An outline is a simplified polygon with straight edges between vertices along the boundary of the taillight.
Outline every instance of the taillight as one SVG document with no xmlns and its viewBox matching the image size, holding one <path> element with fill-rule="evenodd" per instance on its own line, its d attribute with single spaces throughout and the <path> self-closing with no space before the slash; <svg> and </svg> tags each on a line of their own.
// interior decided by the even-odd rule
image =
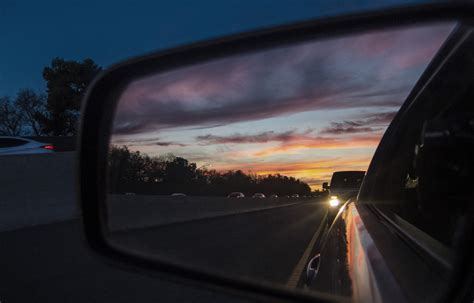
<svg viewBox="0 0 474 303">
<path fill-rule="evenodd" d="M 54 146 L 52 145 L 45 145 L 41 147 L 48 150 L 54 150 Z"/>
</svg>

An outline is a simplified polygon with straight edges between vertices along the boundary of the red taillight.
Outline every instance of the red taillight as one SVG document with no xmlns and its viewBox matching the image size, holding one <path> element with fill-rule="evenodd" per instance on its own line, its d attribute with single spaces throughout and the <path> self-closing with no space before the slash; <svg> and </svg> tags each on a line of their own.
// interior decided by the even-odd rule
<svg viewBox="0 0 474 303">
<path fill-rule="evenodd" d="M 41 147 L 48 150 L 54 150 L 54 146 L 52 145 L 45 145 Z"/>
</svg>

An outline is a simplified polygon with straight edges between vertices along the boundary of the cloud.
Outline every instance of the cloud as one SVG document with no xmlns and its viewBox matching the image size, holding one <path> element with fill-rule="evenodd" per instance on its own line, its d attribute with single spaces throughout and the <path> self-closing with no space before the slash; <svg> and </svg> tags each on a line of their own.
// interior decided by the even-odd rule
<svg viewBox="0 0 474 303">
<path fill-rule="evenodd" d="M 278 146 L 265 147 L 257 151 L 253 150 L 237 152 L 236 157 L 251 153 L 254 157 L 265 157 L 271 155 L 290 153 L 305 149 L 333 149 L 364 148 L 376 146 L 379 142 L 382 135 L 381 133 L 365 134 L 360 136 L 342 137 L 331 137 L 316 135 L 312 133 L 313 129 L 309 129 L 303 132 L 298 132 L 295 130 L 291 130 L 283 132 L 268 131 L 255 134 L 240 134 L 238 133 L 227 136 L 219 136 L 210 134 L 194 137 L 201 145 L 222 144 L 249 144 L 257 143 L 259 144 L 277 142 Z M 361 133 L 364 128 L 356 128 L 362 131 L 354 131 L 353 134 Z M 355 123 L 347 121 L 348 124 Z M 369 131 L 374 132 L 371 127 Z"/>
<path fill-rule="evenodd" d="M 314 130 L 310 129 L 306 130 L 306 131 L 299 133 L 295 130 L 291 130 L 283 132 L 268 131 L 255 134 L 251 135 L 247 134 L 241 134 L 237 133 L 232 135 L 226 136 L 220 136 L 209 134 L 195 137 L 195 139 L 204 143 L 205 144 L 227 144 L 231 143 L 235 144 L 248 143 L 258 143 L 279 142 L 283 142 L 303 140 L 309 138 L 308 135 Z"/>
<path fill-rule="evenodd" d="M 368 133 L 379 132 L 383 130 L 393 119 L 396 113 L 394 110 L 390 112 L 385 112 L 369 114 L 366 118 L 357 120 L 346 120 L 342 122 L 332 122 L 330 126 L 325 128 L 320 131 L 321 134 L 327 134 L 338 135 L 345 134 Z"/>
<path fill-rule="evenodd" d="M 379 125 L 388 125 L 392 121 L 395 116 L 397 112 L 398 111 L 392 111 L 390 112 L 386 112 L 370 114 L 366 119 L 358 122 L 368 125 L 366 124 Z"/>
<path fill-rule="evenodd" d="M 164 141 L 166 142 L 158 141 L 160 142 L 155 142 L 154 145 L 161 146 L 179 146 L 183 147 L 188 145 L 180 143 L 179 143 L 168 141 Z"/>
<path fill-rule="evenodd" d="M 377 147 L 383 133 L 377 131 L 373 128 L 367 128 L 371 131 L 364 127 L 353 127 L 359 125 L 360 121 L 346 121 L 345 124 L 354 126 L 342 128 L 346 131 L 352 127 L 358 131 L 348 132 L 354 135 L 348 137 L 326 136 L 322 136 L 314 133 L 313 128 L 302 132 L 295 130 L 290 130 L 282 132 L 268 131 L 255 134 L 243 134 L 237 133 L 226 136 L 208 134 L 195 137 L 195 139 L 201 145 L 245 144 L 279 143 L 277 146 L 264 147 L 256 151 L 255 150 L 239 151 L 233 156 L 237 157 L 245 155 L 251 155 L 255 157 L 264 157 L 279 154 L 288 154 L 307 149 L 339 149 Z M 337 130 L 333 129 L 324 129 L 323 133 L 335 134 Z M 340 131 L 338 134 L 344 133 Z"/>
<path fill-rule="evenodd" d="M 171 141 L 162 141 L 158 138 L 138 138 L 132 139 L 128 138 L 126 139 L 114 138 L 112 137 L 111 145 L 112 144 L 118 145 L 137 146 L 164 146 L 162 147 L 171 146 L 179 146 L 183 147 L 188 145 L 187 144 L 179 143 Z"/>
<path fill-rule="evenodd" d="M 378 131 L 382 130 L 380 128 L 364 127 L 362 127 L 346 126 L 348 121 L 344 121 L 346 122 L 340 123 L 336 122 L 332 123 L 332 126 L 324 129 L 320 132 L 323 134 L 337 134 L 335 135 L 344 134 L 365 133 Z"/>
<path fill-rule="evenodd" d="M 315 137 L 311 140 L 287 143 L 272 147 L 264 148 L 253 153 L 254 156 L 259 157 L 265 157 L 280 154 L 288 154 L 307 149 L 342 149 L 367 148 L 376 147 L 380 141 L 382 134 L 372 134 L 374 135 L 354 136 L 341 138 L 329 137 Z"/>
<path fill-rule="evenodd" d="M 394 30 L 329 40 L 324 40 L 212 61 L 141 79 L 134 82 L 125 90 L 119 101 L 114 128 L 114 134 L 135 134 L 179 127 L 203 128 L 245 121 L 257 120 L 307 111 L 388 106 L 400 106 L 412 87 L 451 29 L 452 25 Z M 377 49 L 375 53 L 356 51 L 362 46 Z"/>
</svg>

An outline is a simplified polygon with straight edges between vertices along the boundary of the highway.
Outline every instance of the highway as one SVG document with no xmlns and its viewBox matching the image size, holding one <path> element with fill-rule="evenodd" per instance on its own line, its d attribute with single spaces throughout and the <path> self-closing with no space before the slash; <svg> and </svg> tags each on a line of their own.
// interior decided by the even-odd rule
<svg viewBox="0 0 474 303">
<path fill-rule="evenodd" d="M 149 253 L 159 253 L 163 256 L 237 276 L 244 276 L 260 281 L 272 282 L 294 288 L 298 285 L 306 261 L 320 232 L 326 209 L 325 203 L 314 201 L 277 208 L 189 221 L 185 223 L 178 223 L 114 233 L 114 239 L 125 245 L 146 248 Z M 199 302 L 214 301 L 245 302 L 244 298 L 226 297 L 205 289 L 198 289 L 134 272 L 130 272 L 108 265 L 90 252 L 83 241 L 79 220 L 69 220 L 63 222 L 0 232 L 0 302 L 167 302 L 185 301 Z"/>
<path fill-rule="evenodd" d="M 193 220 L 186 223 L 169 224 L 164 226 L 153 227 L 117 233 L 113 237 L 114 241 L 125 247 L 137 248 L 152 255 L 158 255 L 180 262 L 184 261 L 194 266 L 199 266 L 229 274 L 273 282 L 285 285 L 319 227 L 327 210 L 321 202 L 307 202 L 299 204 L 266 210 L 199 220 Z"/>
</svg>

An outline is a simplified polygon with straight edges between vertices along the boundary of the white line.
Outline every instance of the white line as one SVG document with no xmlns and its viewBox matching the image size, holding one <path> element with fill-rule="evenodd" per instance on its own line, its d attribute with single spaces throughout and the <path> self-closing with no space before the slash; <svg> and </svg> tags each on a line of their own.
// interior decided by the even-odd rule
<svg viewBox="0 0 474 303">
<path fill-rule="evenodd" d="M 295 267 L 286 284 L 287 287 L 292 288 L 296 288 L 297 285 L 305 268 L 305 266 L 310 256 L 310 254 L 321 231 L 326 222 L 327 212 L 326 212 L 322 220 L 322 222 L 315 233 L 314 234 L 302 256 Z"/>
</svg>

